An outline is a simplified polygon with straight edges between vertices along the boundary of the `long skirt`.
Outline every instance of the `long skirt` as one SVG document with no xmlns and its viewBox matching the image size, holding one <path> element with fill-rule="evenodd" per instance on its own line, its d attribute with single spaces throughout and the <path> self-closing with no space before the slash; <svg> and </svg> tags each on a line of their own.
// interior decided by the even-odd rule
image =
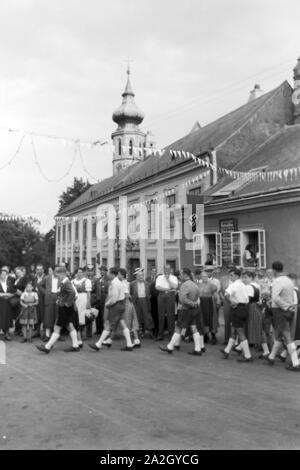
<svg viewBox="0 0 300 470">
<path fill-rule="evenodd" d="M 251 302 L 249 305 L 249 315 L 247 327 L 247 336 L 249 344 L 254 345 L 259 345 L 261 344 L 262 332 L 262 315 L 256 303 L 257 302 Z"/>
<path fill-rule="evenodd" d="M 138 331 L 139 329 L 139 324 L 137 316 L 136 310 L 133 303 L 127 297 L 125 300 L 125 308 L 124 319 L 126 324 L 130 331 Z"/>
<path fill-rule="evenodd" d="M 87 293 L 83 292 L 79 293 L 75 303 L 77 308 L 79 324 L 80 326 L 84 326 L 86 323 L 85 315 L 87 308 Z"/>
<path fill-rule="evenodd" d="M 209 328 L 209 332 L 213 330 L 213 328 L 214 310 L 213 301 L 212 297 L 201 297 L 200 302 L 201 300 L 201 307 L 203 318 L 204 326 L 205 328 Z"/>
<path fill-rule="evenodd" d="M 7 332 L 13 325 L 13 314 L 11 305 L 9 301 L 9 300 L 1 298 L 0 301 L 0 330 L 3 330 L 3 332 Z"/>
</svg>

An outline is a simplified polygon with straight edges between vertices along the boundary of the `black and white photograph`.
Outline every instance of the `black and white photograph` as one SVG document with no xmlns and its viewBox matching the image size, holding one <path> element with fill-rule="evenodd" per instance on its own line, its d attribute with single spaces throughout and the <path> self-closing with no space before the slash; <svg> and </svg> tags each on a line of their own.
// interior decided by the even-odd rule
<svg viewBox="0 0 300 470">
<path fill-rule="evenodd" d="M 69 451 L 76 464 L 77 453 L 84 451 L 82 465 L 118 465 L 129 468 L 150 465 L 201 465 L 203 450 L 300 450 L 300 0 L 0 0 L 0 451 Z"/>
</svg>

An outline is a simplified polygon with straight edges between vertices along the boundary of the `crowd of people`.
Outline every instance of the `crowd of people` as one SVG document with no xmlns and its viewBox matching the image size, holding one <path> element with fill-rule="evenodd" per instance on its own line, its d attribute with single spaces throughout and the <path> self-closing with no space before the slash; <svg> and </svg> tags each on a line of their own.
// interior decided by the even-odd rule
<svg viewBox="0 0 300 470">
<path fill-rule="evenodd" d="M 110 348 L 115 338 L 124 337 L 125 345 L 120 351 L 129 352 L 141 347 L 144 338 L 162 342 L 168 336 L 168 344 L 159 346 L 161 351 L 170 354 L 180 349 L 182 341 L 195 344 L 189 355 L 202 356 L 206 351 L 207 342 L 213 346 L 222 341 L 221 357 L 227 359 L 234 350 L 240 363 L 252 363 L 254 357 L 264 360 L 266 364 L 273 366 L 276 360 L 287 362 L 286 370 L 300 371 L 300 302 L 299 277 L 293 274 L 284 274 L 282 262 L 274 262 L 271 269 L 265 270 L 246 268 L 245 272 L 233 266 L 224 273 L 214 267 L 207 265 L 194 271 L 184 267 L 180 272 L 173 272 L 171 266 L 166 265 L 163 273 L 158 274 L 156 268 L 152 268 L 147 279 L 143 268 L 137 268 L 134 273 L 134 280 L 129 282 L 126 269 L 100 267 L 100 275 L 96 276 L 93 268 L 80 268 L 72 275 L 64 264 L 45 270 L 41 264 L 31 268 L 28 273 L 23 266 L 12 270 L 6 266 L 2 267 L 0 273 L 0 339 L 10 341 L 19 337 L 22 343 L 32 342 L 35 337 L 43 340 L 37 347 L 39 351 L 48 354 L 58 340 L 64 341 L 64 333 L 69 333 L 72 343 L 64 352 L 79 352 L 88 339 L 90 349 L 99 352 L 103 347 Z M 224 331 L 222 336 L 220 325 L 221 316 L 224 321 Z M 96 341 L 91 341 L 94 335 L 100 338 Z"/>
</svg>

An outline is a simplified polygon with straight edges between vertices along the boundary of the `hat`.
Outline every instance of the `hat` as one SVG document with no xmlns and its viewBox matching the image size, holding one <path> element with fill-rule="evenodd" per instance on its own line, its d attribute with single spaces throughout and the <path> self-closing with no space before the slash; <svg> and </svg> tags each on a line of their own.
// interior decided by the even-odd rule
<svg viewBox="0 0 300 470">
<path fill-rule="evenodd" d="M 1 272 L 5 271 L 5 272 L 9 273 L 9 270 L 7 266 L 3 266 L 1 269 Z"/>
<path fill-rule="evenodd" d="M 101 265 L 103 266 L 100 266 L 99 270 L 100 268 L 100 272 L 101 270 L 106 271 L 108 270 L 106 266 L 105 265 Z"/>
<path fill-rule="evenodd" d="M 135 276 L 139 274 L 144 273 L 144 269 L 142 268 L 136 268 L 134 272 L 134 274 Z"/>
</svg>

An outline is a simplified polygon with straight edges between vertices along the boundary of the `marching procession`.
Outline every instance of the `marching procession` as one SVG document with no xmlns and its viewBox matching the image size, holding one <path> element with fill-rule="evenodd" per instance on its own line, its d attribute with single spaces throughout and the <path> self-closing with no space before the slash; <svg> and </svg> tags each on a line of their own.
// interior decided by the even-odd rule
<svg viewBox="0 0 300 470">
<path fill-rule="evenodd" d="M 300 315 L 299 311 L 300 293 L 298 285 L 299 279 L 296 274 L 285 274 L 281 262 L 277 261 L 272 264 L 272 269 L 265 270 L 252 268 L 243 271 L 237 267 L 231 267 L 222 272 L 210 265 L 192 272 L 188 267 L 174 273 L 170 265 L 166 265 L 163 273 L 158 274 L 156 268 L 152 268 L 147 279 L 143 268 L 137 268 L 134 273 L 135 280 L 129 283 L 126 269 L 100 266 L 100 276 L 96 276 L 93 267 L 84 267 L 71 274 L 64 264 L 48 269 L 47 273 L 42 265 L 32 266 L 29 272 L 22 266 L 13 270 L 5 266 L 1 268 L 0 281 L 0 327 L 1 339 L 9 342 L 18 338 L 23 343 L 32 343 L 35 338 L 40 338 L 43 342 L 35 347 L 48 355 L 58 340 L 64 341 L 64 333 L 70 333 L 71 344 L 64 352 L 79 352 L 87 340 L 90 349 L 98 352 L 105 348 L 110 349 L 114 339 L 124 337 L 125 344 L 121 351 L 131 352 L 142 347 L 142 341 L 147 339 L 161 343 L 168 337 L 167 345 L 159 344 L 159 351 L 169 354 L 180 350 L 182 342 L 193 343 L 193 348 L 187 354 L 200 357 L 207 352 L 207 344 L 214 346 L 222 342 L 221 358 L 228 359 L 235 351 L 238 363 L 252 363 L 256 358 L 273 367 L 276 361 L 286 362 L 286 371 L 300 371 Z M 93 336 L 99 339 L 93 342 Z"/>
</svg>

